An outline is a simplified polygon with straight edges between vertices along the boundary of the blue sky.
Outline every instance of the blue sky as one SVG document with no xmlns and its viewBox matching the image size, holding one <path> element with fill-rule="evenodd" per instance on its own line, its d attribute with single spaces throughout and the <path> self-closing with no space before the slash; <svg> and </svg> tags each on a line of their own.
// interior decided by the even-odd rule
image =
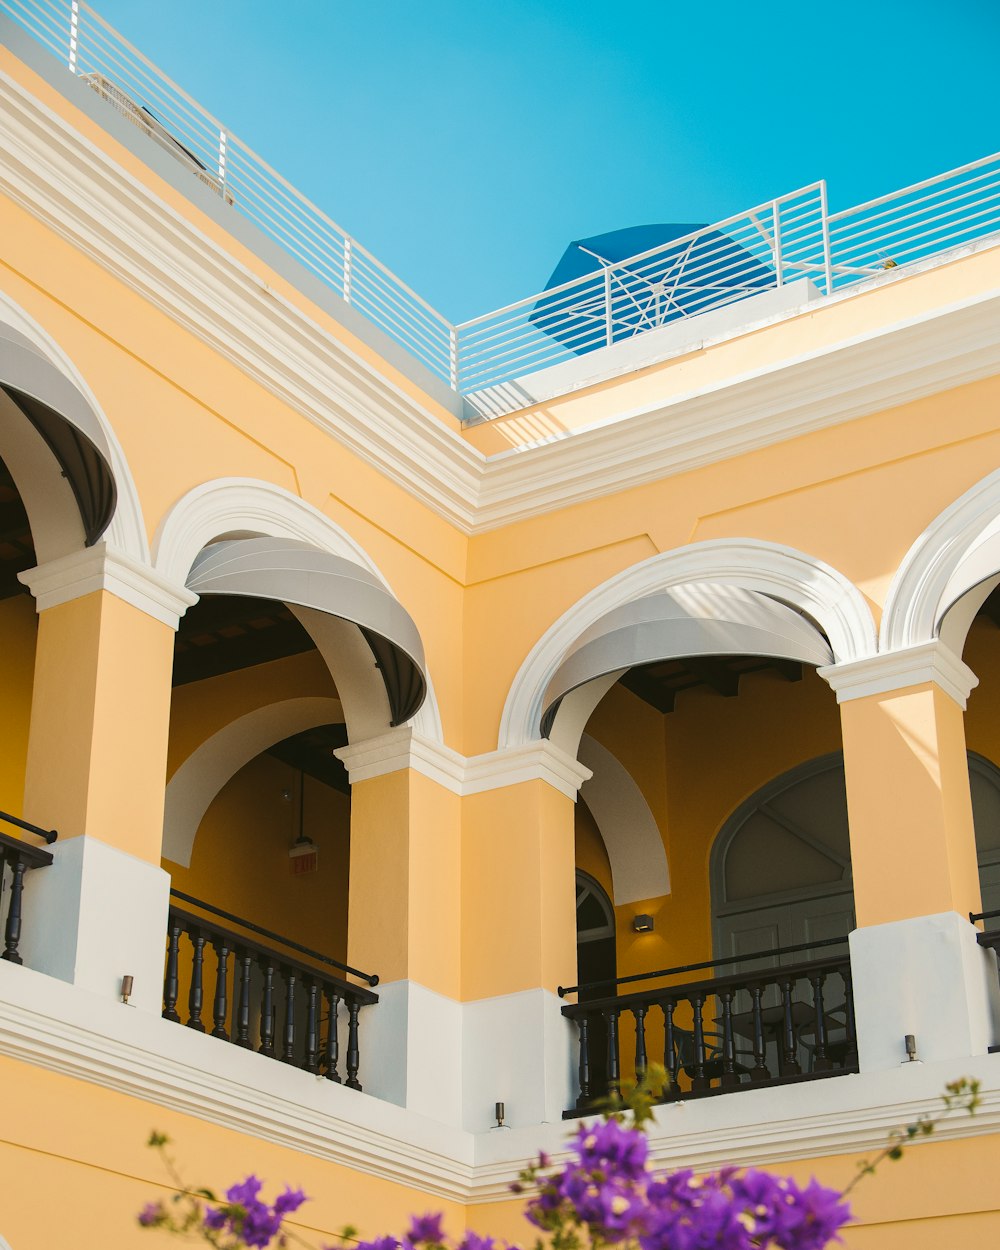
<svg viewBox="0 0 1000 1250">
<path fill-rule="evenodd" d="M 569 240 L 644 222 L 717 220 L 825 176 L 832 208 L 847 207 L 1000 149 L 1000 4 L 993 0 L 873 0 L 863 3 L 676 4 L 666 0 L 146 0 L 94 0 L 97 11 L 442 312 L 457 321 L 540 290 Z"/>
</svg>

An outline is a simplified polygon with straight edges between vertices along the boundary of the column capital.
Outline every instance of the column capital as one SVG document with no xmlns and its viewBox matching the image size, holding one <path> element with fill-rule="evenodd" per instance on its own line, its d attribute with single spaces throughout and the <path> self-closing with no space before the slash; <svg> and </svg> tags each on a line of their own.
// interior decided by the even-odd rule
<svg viewBox="0 0 1000 1250">
<path fill-rule="evenodd" d="M 979 683 L 978 677 L 945 643 L 936 639 L 913 647 L 883 653 L 852 662 L 821 667 L 817 671 L 837 694 L 838 703 L 892 692 L 929 683 L 935 684 L 964 710 L 970 693 Z"/>
<path fill-rule="evenodd" d="M 412 769 L 462 797 L 533 780 L 541 779 L 574 800 L 580 787 L 591 775 L 591 771 L 547 739 L 541 739 L 518 747 L 467 757 L 449 747 L 418 735 L 408 726 L 401 726 L 385 734 L 337 749 L 334 754 L 347 766 L 351 784 L 404 769 Z"/>
<path fill-rule="evenodd" d="M 178 627 L 180 616 L 199 599 L 196 593 L 176 583 L 106 541 L 20 573 L 17 578 L 30 590 L 36 601 L 36 611 L 41 612 L 99 590 L 105 590 L 174 629 Z"/>
</svg>

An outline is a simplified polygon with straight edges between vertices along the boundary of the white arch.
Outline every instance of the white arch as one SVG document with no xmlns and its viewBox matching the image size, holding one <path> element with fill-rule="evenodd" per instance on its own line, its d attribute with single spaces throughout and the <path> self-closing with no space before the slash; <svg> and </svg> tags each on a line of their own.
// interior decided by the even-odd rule
<svg viewBox="0 0 1000 1250">
<path fill-rule="evenodd" d="M 996 575 L 1000 573 L 1000 469 L 981 480 L 935 518 L 909 549 L 894 577 L 887 596 L 880 635 L 880 649 L 885 652 L 909 648 L 941 637 L 960 657 L 971 620 L 996 583 Z"/>
<path fill-rule="evenodd" d="M 869 607 L 857 587 L 829 565 L 792 548 L 755 539 L 726 539 L 701 542 L 656 555 L 621 572 L 585 595 L 548 629 L 526 658 L 512 684 L 501 719 L 499 746 L 504 750 L 538 739 L 544 692 L 564 657 L 580 636 L 604 614 L 628 602 L 689 582 L 734 586 L 771 596 L 812 616 L 828 638 L 836 664 L 868 657 L 876 652 L 876 630 Z"/>
<path fill-rule="evenodd" d="M 203 742 L 174 773 L 166 788 L 162 856 L 188 868 L 197 831 L 210 805 L 226 783 L 246 764 L 273 745 L 293 735 L 320 725 L 341 723 L 344 718 L 340 700 L 326 697 L 301 697 L 263 706 L 236 719 Z"/>
<path fill-rule="evenodd" d="M 27 338 L 72 384 L 86 399 L 106 438 L 111 457 L 111 465 L 117 488 L 117 503 L 114 515 L 103 538 L 112 546 L 144 564 L 149 564 L 149 546 L 137 489 L 120 442 L 89 385 L 71 360 L 40 324 L 4 292 L 0 290 L 0 319 Z"/>
<path fill-rule="evenodd" d="M 356 564 L 375 576 L 387 589 L 392 590 L 382 573 L 360 545 L 329 517 L 296 495 L 273 483 L 257 479 L 232 477 L 212 480 L 193 488 L 171 507 L 159 524 L 153 543 L 154 568 L 173 582 L 183 585 L 198 553 L 210 542 L 225 537 L 270 536 L 299 540 Z M 429 672 L 427 698 L 412 722 L 416 733 L 437 743 L 443 743 L 442 723 Z"/>
<path fill-rule="evenodd" d="M 602 836 L 611 866 L 614 903 L 620 905 L 670 894 L 669 867 L 660 831 L 645 798 L 631 774 L 607 748 L 584 733 L 580 743 L 579 759 L 593 774 L 581 787 L 580 794 L 589 809 Z"/>
</svg>

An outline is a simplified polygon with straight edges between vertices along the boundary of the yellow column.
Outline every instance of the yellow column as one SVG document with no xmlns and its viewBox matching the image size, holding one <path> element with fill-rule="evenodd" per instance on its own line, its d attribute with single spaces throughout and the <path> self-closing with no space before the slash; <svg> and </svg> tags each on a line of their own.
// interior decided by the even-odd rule
<svg viewBox="0 0 1000 1250">
<path fill-rule="evenodd" d="M 841 707 L 854 888 L 859 927 L 952 911 L 964 916 L 981 908 L 962 707 L 936 683 L 929 683 L 845 701 Z"/>
<path fill-rule="evenodd" d="M 463 801 L 462 942 L 463 954 L 462 997 L 466 1000 L 487 998 L 540 988 L 554 993 L 558 986 L 576 983 L 574 800 L 540 778 L 466 797 Z"/>
<path fill-rule="evenodd" d="M 98 590 L 40 612 L 25 788 L 25 815 L 34 823 L 59 830 L 60 842 L 85 834 L 156 865 L 160 862 L 174 629 L 107 591 Z"/>
<path fill-rule="evenodd" d="M 366 972 L 376 973 L 384 983 L 410 980 L 456 1000 L 460 995 L 460 797 L 412 768 L 403 768 L 352 784 L 348 962 Z"/>
</svg>

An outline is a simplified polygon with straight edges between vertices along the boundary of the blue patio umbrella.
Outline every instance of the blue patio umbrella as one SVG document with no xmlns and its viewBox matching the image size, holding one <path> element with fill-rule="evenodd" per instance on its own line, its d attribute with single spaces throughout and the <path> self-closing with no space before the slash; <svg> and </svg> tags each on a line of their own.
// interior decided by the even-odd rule
<svg viewBox="0 0 1000 1250">
<path fill-rule="evenodd" d="M 724 232 L 701 225 L 676 223 L 634 226 L 570 243 L 529 315 L 530 323 L 577 355 L 665 324 L 741 299 L 776 285 L 774 268 Z"/>
</svg>

